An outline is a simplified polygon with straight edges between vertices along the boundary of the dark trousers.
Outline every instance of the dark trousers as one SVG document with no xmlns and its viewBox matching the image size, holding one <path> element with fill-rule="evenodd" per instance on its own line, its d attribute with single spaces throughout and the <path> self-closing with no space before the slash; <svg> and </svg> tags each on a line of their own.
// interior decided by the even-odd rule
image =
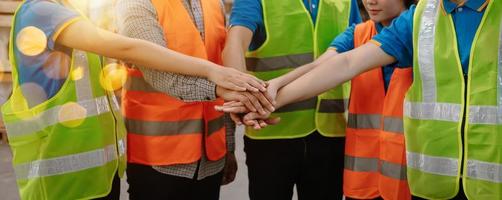
<svg viewBox="0 0 502 200">
<path fill-rule="evenodd" d="M 345 138 L 330 138 L 322 136 L 317 132 L 305 137 L 296 139 L 258 140 L 254 140 L 247 137 L 244 138 L 246 158 L 246 163 L 248 167 L 249 189 L 249 195 L 251 200 L 291 200 L 294 186 L 296 184 L 299 200 L 307 200 L 342 199 L 342 184 L 344 156 L 344 150 Z"/>
<path fill-rule="evenodd" d="M 212 176 L 210 176 L 202 180 L 191 179 L 164 174 L 157 171 L 150 166 L 128 163 L 127 173 L 129 186 L 128 192 L 131 200 L 153 200 L 157 199 L 168 200 L 218 200 L 219 198 L 220 188 L 222 180 L 222 172 Z"/>
<path fill-rule="evenodd" d="M 96 200 L 119 200 L 120 198 L 120 179 L 118 175 L 116 174 L 113 180 L 112 187 L 112 189 L 110 193 L 106 196 L 101 198 L 97 198 Z"/>
</svg>

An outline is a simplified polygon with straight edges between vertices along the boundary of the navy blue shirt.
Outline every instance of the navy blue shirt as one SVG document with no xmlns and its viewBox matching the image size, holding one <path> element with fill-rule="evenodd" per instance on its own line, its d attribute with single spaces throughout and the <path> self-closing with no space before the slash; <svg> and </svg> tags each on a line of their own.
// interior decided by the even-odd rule
<svg viewBox="0 0 502 200">
<path fill-rule="evenodd" d="M 266 39 L 266 35 L 263 18 L 261 0 L 235 0 L 230 18 L 230 26 L 243 26 L 249 29 L 254 33 L 252 41 L 249 48 L 251 50 L 255 50 L 261 46 Z M 359 11 L 356 0 L 351 0 L 352 2 L 349 19 L 349 25 L 354 24 L 360 23 L 361 19 Z M 317 15 L 319 0 L 302 0 L 305 6 L 309 12 L 311 16 L 313 21 L 315 21 Z"/>
<path fill-rule="evenodd" d="M 443 5 L 442 9 L 448 14 L 451 14 L 454 23 L 460 60 L 462 65 L 463 73 L 467 74 L 469 65 L 469 61 L 472 42 L 480 23 L 486 8 L 486 0 L 468 0 L 465 4 L 460 6 L 450 1 L 443 1 Z M 413 28 L 413 16 L 415 12 L 415 6 L 412 6 L 409 10 L 403 13 L 392 22 L 390 26 L 383 29 L 378 35 L 374 36 L 373 40 L 380 44 L 383 51 L 392 56 L 399 62 L 398 66 L 411 66 L 413 63 L 413 44 L 412 40 Z"/>
</svg>

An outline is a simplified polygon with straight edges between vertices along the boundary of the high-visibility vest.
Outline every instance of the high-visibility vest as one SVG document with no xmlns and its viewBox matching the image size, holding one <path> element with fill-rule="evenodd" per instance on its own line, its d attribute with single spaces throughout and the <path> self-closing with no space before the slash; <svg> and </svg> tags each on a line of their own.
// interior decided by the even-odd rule
<svg viewBox="0 0 502 200">
<path fill-rule="evenodd" d="M 9 47 L 10 59 L 12 64 L 13 92 L 10 98 L 2 107 L 2 113 L 13 155 L 13 164 L 21 199 L 91 199 L 105 196 L 111 191 L 113 178 L 117 172 L 121 177 L 125 169 L 125 128 L 115 96 L 101 87 L 99 79 L 102 72 L 102 64 L 99 56 L 73 49 L 69 76 L 57 94 L 48 100 L 36 106 L 29 108 L 25 97 L 19 84 L 18 65 L 14 53 L 14 49 L 17 44 L 15 31 L 18 18 L 17 10 L 14 18 Z"/>
<path fill-rule="evenodd" d="M 410 192 L 406 181 L 405 150 L 402 115 L 404 98 L 405 94 L 412 82 L 412 68 L 396 68 L 393 73 L 387 93 L 385 92 L 382 68 L 377 68 L 354 77 L 351 81 L 351 90 L 347 128 L 346 133 L 344 181 L 344 194 L 349 197 L 360 199 L 371 199 L 381 197 L 391 200 L 400 200 L 411 199 Z M 375 23 L 370 20 L 362 24 L 357 25 L 354 32 L 354 44 L 356 48 L 364 44 L 377 34 Z"/>
<path fill-rule="evenodd" d="M 170 165 L 196 162 L 201 156 L 204 151 L 209 160 L 219 160 L 226 154 L 225 132 L 223 114 L 215 110 L 213 106 L 224 104 L 222 99 L 204 102 L 184 102 L 154 89 L 144 80 L 140 71 L 136 69 L 130 69 L 128 74 L 129 79 L 126 85 L 123 100 L 123 105 L 128 133 L 128 162 L 149 165 Z M 164 30 L 164 35 L 169 49 L 188 55 L 204 59 L 221 64 L 221 52 L 224 46 L 226 32 L 220 0 L 211 0 L 201 1 L 204 14 L 205 41 L 201 36 L 183 5 L 181 1 L 151 0 L 157 11 L 159 22 Z"/>
<path fill-rule="evenodd" d="M 451 14 L 444 13 L 441 0 L 421 0 L 417 6 L 414 17 L 413 43 L 414 47 L 414 82 L 406 96 L 405 107 L 405 125 L 408 174 L 408 179 L 412 195 L 430 199 L 452 199 L 459 191 L 459 180 L 462 179 L 464 192 L 469 199 L 502 199 L 502 56 L 502 1 L 489 1 L 472 43 L 467 84 L 466 86 L 459 57 L 456 34 Z"/>
<path fill-rule="evenodd" d="M 347 28 L 350 14 L 351 5 L 351 0 L 320 0 L 318 10 L 317 21 L 313 22 L 311 17 L 301 0 L 284 1 L 280 0 L 261 0 L 265 27 L 267 36 L 265 42 L 255 51 L 247 52 L 246 57 L 247 70 L 262 80 L 269 80 L 287 73 L 302 65 L 312 62 L 315 58 L 324 53 L 333 39 Z M 258 131 L 248 127 L 246 131 L 247 136 L 254 139 L 282 139 L 303 137 L 317 130 L 323 135 L 329 137 L 344 136 L 346 121 L 346 106 L 350 88 L 348 83 L 342 87 L 338 87 L 316 97 L 301 102 L 289 104 L 275 111 L 272 116 L 282 117 L 281 123 Z"/>
</svg>

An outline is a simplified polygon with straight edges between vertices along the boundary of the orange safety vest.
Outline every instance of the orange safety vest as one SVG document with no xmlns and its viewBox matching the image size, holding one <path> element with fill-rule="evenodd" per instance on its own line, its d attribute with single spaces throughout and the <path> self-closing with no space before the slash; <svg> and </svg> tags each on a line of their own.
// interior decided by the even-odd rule
<svg viewBox="0 0 502 200">
<path fill-rule="evenodd" d="M 349 197 L 360 199 L 372 199 L 380 196 L 387 200 L 401 200 L 412 199 L 406 180 L 406 170 L 405 149 L 403 129 L 403 105 L 405 94 L 412 82 L 412 67 L 406 68 L 396 68 L 393 73 L 387 93 L 385 92 L 382 68 L 377 68 L 364 73 L 352 79 L 348 121 L 346 132 L 346 140 L 344 166 L 344 194 Z M 354 32 L 354 44 L 355 48 L 364 44 L 377 34 L 375 23 L 370 20 L 362 24 L 357 25 Z"/>
<path fill-rule="evenodd" d="M 214 106 L 223 104 L 223 100 L 219 99 L 214 101 L 200 102 L 184 102 L 154 89 L 146 83 L 140 71 L 136 69 L 128 69 L 128 82 L 125 87 L 123 98 L 123 107 L 128 133 L 128 162 L 149 165 L 168 165 L 190 163 L 200 160 L 203 151 L 209 160 L 219 160 L 226 154 L 226 141 L 223 114 L 214 110 Z M 219 0 L 208 0 L 200 1 L 204 12 L 205 34 L 204 41 L 181 1 L 151 0 L 157 11 L 159 22 L 164 30 L 164 35 L 169 49 L 188 55 L 204 59 L 221 64 L 221 54 L 224 44 L 226 35 L 225 20 Z"/>
</svg>

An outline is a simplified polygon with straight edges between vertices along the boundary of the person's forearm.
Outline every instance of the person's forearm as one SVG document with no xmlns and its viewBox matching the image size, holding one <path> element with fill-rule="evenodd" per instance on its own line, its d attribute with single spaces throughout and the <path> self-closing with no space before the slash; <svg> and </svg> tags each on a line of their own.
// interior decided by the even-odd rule
<svg viewBox="0 0 502 200">
<path fill-rule="evenodd" d="M 313 69 L 318 66 L 323 62 L 332 57 L 338 55 L 338 53 L 333 49 L 329 49 L 317 59 L 311 63 L 306 64 L 282 76 L 276 78 L 276 79 L 273 80 L 276 81 L 280 88 L 286 85 L 300 77 Z"/>
<path fill-rule="evenodd" d="M 232 39 L 233 38 L 228 38 L 227 43 L 222 53 L 223 65 L 228 67 L 232 67 L 240 71 L 245 72 L 247 71 L 246 67 L 245 58 L 245 54 L 246 50 L 244 48 L 244 51 L 242 46 L 243 46 L 236 38 Z"/>
<path fill-rule="evenodd" d="M 181 74 L 203 77 L 208 77 L 211 68 L 218 67 L 219 66 L 209 61 L 185 55 L 145 41 L 136 39 L 131 39 L 130 42 L 132 43 L 129 47 L 124 49 L 121 53 L 114 57 L 125 61 L 129 63 L 134 63 L 141 66 L 148 66 L 153 69 L 163 71 L 175 72 Z"/>
<path fill-rule="evenodd" d="M 251 41 L 252 35 L 253 33 L 247 28 L 240 26 L 230 27 L 227 38 L 225 47 L 222 53 L 223 65 L 228 67 L 232 67 L 238 70 L 243 72 L 247 72 L 246 66 L 245 55 Z"/>
<path fill-rule="evenodd" d="M 316 96 L 349 80 L 361 73 L 377 67 L 395 62 L 395 59 L 387 54 L 377 46 L 371 43 L 368 43 L 357 49 L 328 58 L 317 67 L 304 75 L 285 86 L 278 92 L 276 108 L 281 107 L 287 104 L 304 100 Z"/>
</svg>

